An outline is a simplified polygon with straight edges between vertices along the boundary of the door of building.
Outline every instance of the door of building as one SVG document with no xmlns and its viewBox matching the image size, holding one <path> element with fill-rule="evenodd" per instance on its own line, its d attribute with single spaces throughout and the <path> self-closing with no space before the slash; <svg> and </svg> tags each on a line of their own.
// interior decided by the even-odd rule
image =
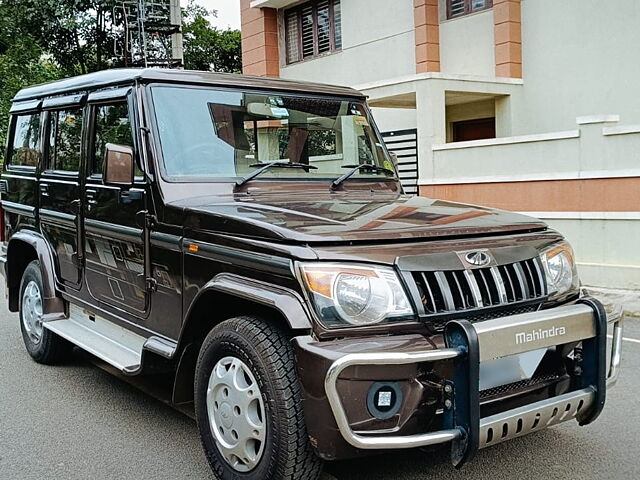
<svg viewBox="0 0 640 480">
<path fill-rule="evenodd" d="M 496 138 L 495 117 L 490 118 L 476 119 L 472 120 L 453 122 L 452 127 L 452 136 L 453 142 L 467 141 L 485 139 Z"/>
</svg>

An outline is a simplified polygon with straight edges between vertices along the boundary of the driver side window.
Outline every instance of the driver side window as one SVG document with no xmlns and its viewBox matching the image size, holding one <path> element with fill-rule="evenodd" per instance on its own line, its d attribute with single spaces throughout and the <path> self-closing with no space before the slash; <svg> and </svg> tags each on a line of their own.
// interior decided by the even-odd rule
<svg viewBox="0 0 640 480">
<path fill-rule="evenodd" d="M 105 152 L 105 147 L 107 143 L 133 147 L 133 141 L 131 125 L 127 102 L 118 102 L 118 103 L 99 105 L 94 110 L 95 117 L 94 122 L 94 153 L 90 175 L 102 177 Z M 136 176 L 143 176 L 136 162 L 135 173 Z"/>
</svg>

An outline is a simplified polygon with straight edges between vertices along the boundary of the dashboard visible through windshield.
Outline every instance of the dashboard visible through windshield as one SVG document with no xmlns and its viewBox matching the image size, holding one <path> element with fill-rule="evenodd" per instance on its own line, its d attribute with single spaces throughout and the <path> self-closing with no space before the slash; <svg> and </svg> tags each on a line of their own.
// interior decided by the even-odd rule
<svg viewBox="0 0 640 480">
<path fill-rule="evenodd" d="M 272 168 L 260 175 L 260 178 L 331 179 L 344 175 L 346 168 L 363 163 L 382 168 L 364 168 L 353 174 L 353 178 L 390 178 L 393 167 L 364 103 L 326 97 L 252 93 L 204 88 L 186 88 L 156 85 L 151 89 L 166 178 L 175 181 L 242 178 L 249 175 L 262 165 L 273 162 L 284 162 L 308 165 L 312 168 Z"/>
</svg>

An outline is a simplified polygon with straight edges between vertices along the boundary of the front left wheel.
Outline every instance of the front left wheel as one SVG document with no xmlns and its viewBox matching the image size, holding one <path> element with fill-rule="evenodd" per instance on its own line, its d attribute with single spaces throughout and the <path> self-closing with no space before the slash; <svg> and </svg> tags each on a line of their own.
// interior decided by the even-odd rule
<svg viewBox="0 0 640 480">
<path fill-rule="evenodd" d="M 298 381 L 291 344 L 282 332 L 259 317 L 243 316 L 224 321 L 213 329 L 203 342 L 196 367 L 195 390 L 195 406 L 197 422 L 206 456 L 216 476 L 222 480 L 315 480 L 321 475 L 322 463 L 312 450 L 306 431 Z"/>
</svg>

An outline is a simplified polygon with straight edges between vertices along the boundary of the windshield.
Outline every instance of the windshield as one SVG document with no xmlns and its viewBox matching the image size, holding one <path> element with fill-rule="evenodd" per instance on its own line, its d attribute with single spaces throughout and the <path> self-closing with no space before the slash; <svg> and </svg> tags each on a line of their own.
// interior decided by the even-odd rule
<svg viewBox="0 0 640 480">
<path fill-rule="evenodd" d="M 373 125 L 364 103 L 330 98 L 273 94 L 268 95 L 209 89 L 153 86 L 152 94 L 166 177 L 178 180 L 228 178 L 244 177 L 259 168 L 260 164 L 279 161 L 311 165 L 318 168 L 272 168 L 261 174 L 260 178 L 332 179 L 341 176 L 348 170 L 344 167 L 365 163 L 393 170 L 391 162 Z M 389 172 L 363 169 L 354 174 L 352 178 L 386 178 L 391 176 Z"/>
</svg>

